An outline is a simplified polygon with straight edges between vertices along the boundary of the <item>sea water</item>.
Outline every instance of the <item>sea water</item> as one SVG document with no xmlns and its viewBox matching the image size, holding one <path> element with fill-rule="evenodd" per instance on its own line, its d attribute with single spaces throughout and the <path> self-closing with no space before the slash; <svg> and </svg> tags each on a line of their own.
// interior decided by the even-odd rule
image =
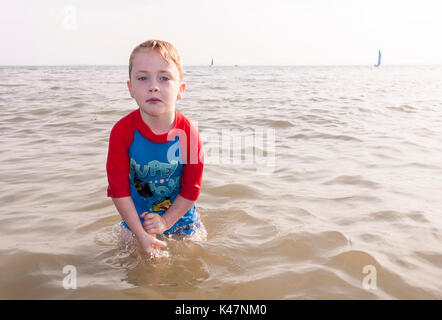
<svg viewBox="0 0 442 320">
<path fill-rule="evenodd" d="M 186 92 L 176 108 L 197 125 L 203 141 L 206 160 L 202 189 L 197 205 L 208 236 L 203 241 L 164 239 L 169 244 L 162 254 L 152 257 L 139 251 L 136 246 L 121 246 L 116 227 L 121 220 L 111 200 L 106 197 L 107 180 L 105 167 L 110 129 L 117 121 L 137 107 L 126 88 L 127 66 L 73 66 L 39 67 L 0 67 L 0 184 L 1 190 L 0 233 L 0 297 L 11 299 L 298 299 L 442 299 L 442 199 L 442 66 L 347 66 L 305 67 L 289 66 L 185 67 Z M 62 272 L 66 266 L 75 271 L 75 276 Z M 63 285 L 75 281 L 75 289 Z"/>
</svg>

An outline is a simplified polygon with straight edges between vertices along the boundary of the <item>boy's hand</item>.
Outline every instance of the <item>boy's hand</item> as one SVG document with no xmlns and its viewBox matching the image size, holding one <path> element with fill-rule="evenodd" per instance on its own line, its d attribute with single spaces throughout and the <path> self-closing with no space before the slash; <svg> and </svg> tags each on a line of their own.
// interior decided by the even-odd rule
<svg viewBox="0 0 442 320">
<path fill-rule="evenodd" d="M 137 235 L 137 239 L 143 251 L 150 253 L 151 252 L 155 249 L 159 249 L 160 248 L 165 247 L 168 245 L 166 243 L 157 239 L 153 236 L 145 232 L 141 233 L 141 234 Z"/>
<path fill-rule="evenodd" d="M 161 234 L 165 231 L 169 229 L 166 221 L 163 217 L 158 214 L 157 214 L 145 212 L 139 216 L 142 218 L 144 218 L 143 227 L 148 233 L 153 234 L 157 234 L 157 233 Z"/>
</svg>

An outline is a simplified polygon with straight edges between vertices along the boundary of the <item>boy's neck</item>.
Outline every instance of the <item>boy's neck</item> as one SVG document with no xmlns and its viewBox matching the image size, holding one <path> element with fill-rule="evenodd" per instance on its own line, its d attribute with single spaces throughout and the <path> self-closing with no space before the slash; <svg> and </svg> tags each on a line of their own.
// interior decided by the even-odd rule
<svg viewBox="0 0 442 320">
<path fill-rule="evenodd" d="M 159 117 L 154 117 L 147 114 L 140 109 L 141 117 L 143 121 L 146 125 L 148 125 L 152 132 L 158 135 L 167 133 L 168 132 L 174 127 L 175 119 L 175 109 L 173 112 L 163 115 Z"/>
</svg>

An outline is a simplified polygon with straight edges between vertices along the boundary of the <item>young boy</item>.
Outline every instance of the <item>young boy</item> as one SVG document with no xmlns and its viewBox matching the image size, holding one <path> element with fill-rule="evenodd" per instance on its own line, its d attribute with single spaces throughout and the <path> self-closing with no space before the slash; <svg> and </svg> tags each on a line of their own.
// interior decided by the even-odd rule
<svg viewBox="0 0 442 320">
<path fill-rule="evenodd" d="M 131 97 L 135 99 L 139 108 L 121 119 L 113 127 L 110 135 L 108 157 L 106 166 L 109 185 L 107 193 L 112 199 L 122 218 L 122 232 L 129 233 L 137 239 L 143 251 L 150 252 L 155 248 L 167 246 L 165 242 L 156 239 L 155 234 L 163 234 L 189 235 L 195 233 L 200 227 L 200 217 L 196 210 L 195 203 L 199 195 L 202 181 L 203 163 L 202 145 L 197 130 L 184 115 L 175 110 L 176 101 L 182 98 L 186 85 L 183 81 L 183 72 L 180 57 L 176 49 L 167 41 L 149 40 L 139 45 L 132 51 L 129 61 L 129 78 L 127 84 Z"/>
</svg>

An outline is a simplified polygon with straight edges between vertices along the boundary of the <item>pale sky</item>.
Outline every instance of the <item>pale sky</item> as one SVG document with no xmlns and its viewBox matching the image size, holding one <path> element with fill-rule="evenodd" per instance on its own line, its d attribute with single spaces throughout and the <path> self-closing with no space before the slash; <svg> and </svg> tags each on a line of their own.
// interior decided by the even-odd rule
<svg viewBox="0 0 442 320">
<path fill-rule="evenodd" d="M 212 57 L 216 65 L 374 65 L 377 60 L 378 49 L 382 49 L 383 65 L 416 65 L 442 64 L 442 0 L 267 0 L 217 0 L 182 0 L 152 1 L 108 0 L 104 1 L 84 0 L 47 0 L 31 1 L 16 0 L 0 2 L 0 35 L 2 47 L 0 54 L 0 65 L 127 65 L 130 52 L 138 44 L 149 39 L 169 40 L 179 51 L 185 65 L 208 65 Z"/>
</svg>

